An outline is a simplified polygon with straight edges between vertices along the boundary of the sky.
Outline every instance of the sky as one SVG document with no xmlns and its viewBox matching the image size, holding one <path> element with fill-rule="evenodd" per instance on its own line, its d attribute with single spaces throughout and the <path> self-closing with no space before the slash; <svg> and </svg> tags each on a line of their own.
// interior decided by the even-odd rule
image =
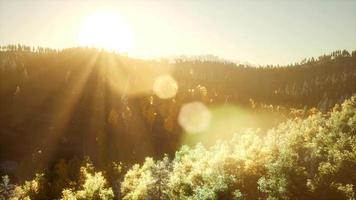
<svg viewBox="0 0 356 200">
<path fill-rule="evenodd" d="M 241 61 L 259 65 L 274 64 L 282 65 L 296 62 L 309 57 L 322 55 L 337 50 L 345 49 L 351 51 L 356 50 L 356 0 L 248 0 L 155 0 L 140 1 L 130 0 L 96 0 L 0 0 L 0 45 L 21 43 L 21 44 L 54 48 L 67 48 L 81 45 L 78 38 L 86 17 L 96 12 L 116 12 L 128 26 L 130 30 L 132 42 L 131 47 L 127 51 L 129 56 L 135 57 L 152 58 L 183 55 L 197 55 L 212 54 L 233 61 Z M 119 41 L 125 41 L 125 37 Z"/>
</svg>

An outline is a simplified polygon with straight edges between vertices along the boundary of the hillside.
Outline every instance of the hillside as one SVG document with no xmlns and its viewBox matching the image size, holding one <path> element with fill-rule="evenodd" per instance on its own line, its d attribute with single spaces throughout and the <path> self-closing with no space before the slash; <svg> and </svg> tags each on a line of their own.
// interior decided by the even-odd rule
<svg viewBox="0 0 356 200">
<path fill-rule="evenodd" d="M 355 198 L 356 166 L 356 95 L 341 105 L 336 105 L 331 112 L 325 114 L 318 112 L 303 120 L 299 118 L 290 120 L 267 132 L 264 137 L 258 137 L 259 133 L 252 131 L 238 132 L 230 141 L 220 141 L 210 148 L 206 148 L 201 145 L 191 148 L 184 146 L 177 152 L 172 160 L 166 156 L 159 161 L 148 157 L 142 165 L 136 164 L 127 171 L 121 163 L 114 163 L 110 170 L 102 172 L 96 171 L 92 164 L 88 161 L 74 167 L 73 162 L 62 162 L 57 164 L 55 170 L 49 174 L 37 174 L 35 179 L 16 186 L 9 183 L 8 177 L 3 178 L 4 182 L 0 187 L 0 197 L 18 199 L 28 198 L 35 199 L 59 198 L 63 200 L 74 199 L 123 199 L 130 200 L 153 199 L 197 199 L 201 200 L 216 199 L 337 199 L 347 199 L 351 200 Z"/>
<path fill-rule="evenodd" d="M 356 92 L 356 52 L 338 51 L 317 58 L 311 58 L 290 66 L 267 66 L 258 68 L 235 64 L 227 61 L 199 59 L 178 59 L 173 62 L 135 59 L 94 49 L 79 48 L 67 49 L 61 51 L 39 48 L 35 49 L 22 46 L 1 47 L 0 58 L 0 145 L 3 149 L 0 153 L 0 162 L 6 165 L 14 165 L 22 174 L 17 177 L 27 177 L 40 169 L 54 166 L 60 158 L 67 159 L 89 157 L 98 165 L 104 165 L 113 161 L 122 161 L 128 163 L 142 162 L 147 155 L 159 159 L 165 154 L 172 156 L 181 145 L 186 143 L 185 134 L 177 120 L 180 108 L 185 102 L 198 101 L 212 108 L 216 107 L 224 112 L 225 108 L 241 114 L 240 119 L 251 116 L 253 120 L 264 122 L 250 125 L 244 123 L 231 132 L 246 128 L 255 128 L 270 129 L 289 117 L 284 113 L 259 112 L 253 109 L 254 105 L 273 106 L 285 109 L 286 113 L 293 108 L 308 110 L 315 107 L 325 112 L 336 103 L 340 103 Z M 155 79 L 162 74 L 167 74 L 175 79 L 178 85 L 178 92 L 173 99 L 159 99 L 152 91 L 152 85 Z M 230 137 L 219 133 L 210 140 Z"/>
</svg>

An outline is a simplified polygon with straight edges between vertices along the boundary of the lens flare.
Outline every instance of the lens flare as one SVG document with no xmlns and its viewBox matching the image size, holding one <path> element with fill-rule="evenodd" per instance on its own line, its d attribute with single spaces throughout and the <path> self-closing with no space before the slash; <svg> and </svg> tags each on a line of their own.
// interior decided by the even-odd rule
<svg viewBox="0 0 356 200">
<path fill-rule="evenodd" d="M 277 126 L 281 122 L 286 120 L 284 113 L 278 113 L 280 112 L 272 113 L 269 111 L 257 111 L 254 109 L 248 109 L 244 107 L 236 105 L 229 104 L 215 105 L 209 106 L 209 112 L 211 113 L 212 119 L 209 124 L 209 127 L 205 129 L 205 130 L 195 134 L 187 134 L 183 135 L 182 142 L 183 144 L 191 146 L 195 146 L 198 142 L 206 146 L 211 146 L 215 144 L 219 140 L 228 140 L 232 138 L 235 134 L 239 134 L 245 132 L 250 129 L 251 130 L 255 130 L 260 129 L 266 131 Z"/>
<path fill-rule="evenodd" d="M 178 121 L 179 123 L 184 129 L 187 133 L 198 133 L 204 131 L 209 127 L 212 117 L 212 115 L 209 110 L 203 103 L 199 102 L 193 102 L 185 104 L 184 104 L 181 109 L 178 117 Z"/>
<path fill-rule="evenodd" d="M 174 78 L 169 75 L 163 75 L 158 77 L 157 78 L 153 85 L 153 91 L 159 98 L 164 99 L 168 99 L 174 97 L 177 93 L 178 89 L 178 85 Z"/>
</svg>

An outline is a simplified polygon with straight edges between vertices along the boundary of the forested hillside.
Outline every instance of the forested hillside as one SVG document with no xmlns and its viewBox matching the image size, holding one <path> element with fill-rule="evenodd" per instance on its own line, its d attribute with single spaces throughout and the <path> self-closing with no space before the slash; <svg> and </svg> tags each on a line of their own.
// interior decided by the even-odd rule
<svg viewBox="0 0 356 200">
<path fill-rule="evenodd" d="M 25 182 L 21 185 L 12 185 L 7 176 L 3 176 L 3 182 L 0 186 L 0 199 L 61 199 L 65 200 L 86 199 L 125 199 L 129 200 L 158 199 L 194 199 L 199 200 L 224 199 L 355 199 L 356 165 L 356 95 L 341 105 L 336 105 L 331 112 L 325 113 L 318 112 L 305 119 L 296 118 L 288 121 L 269 131 L 262 137 L 255 131 L 238 132 L 230 141 L 218 141 L 214 146 L 207 148 L 201 145 L 191 148 L 184 146 L 177 151 L 173 159 L 166 156 L 159 160 L 147 158 L 142 165 L 137 164 L 131 167 L 127 172 L 120 163 L 114 163 L 104 172 L 96 171 L 90 161 L 85 161 L 81 164 L 63 161 L 56 166 L 51 174 L 37 174 L 33 180 Z"/>
<path fill-rule="evenodd" d="M 266 136 L 261 138 L 255 131 L 248 131 L 237 133 L 231 141 L 219 141 L 212 147 L 207 149 L 200 145 L 193 148 L 183 147 L 175 153 L 175 157 L 171 162 L 167 157 L 157 161 L 148 158 L 141 166 L 135 165 L 126 174 L 121 186 L 121 191 L 124 199 L 258 199 L 355 199 L 356 167 L 356 95 L 349 100 L 345 101 L 340 108 L 339 104 L 326 116 L 319 112 L 310 116 L 306 120 L 298 119 L 290 120 L 267 132 Z"/>
<path fill-rule="evenodd" d="M 1 150 L 0 155 L 1 171 L 13 174 L 21 180 L 40 170 L 54 167 L 60 159 L 70 160 L 83 158 L 88 155 L 96 165 L 103 167 L 113 161 L 121 161 L 130 164 L 143 161 L 146 156 L 161 158 L 165 154 L 171 155 L 185 143 L 185 133 L 176 121 L 181 107 L 185 102 L 198 101 L 210 107 L 233 105 L 252 116 L 254 121 L 264 121 L 250 127 L 244 123 L 235 131 L 245 128 L 257 128 L 268 129 L 287 119 L 292 108 L 306 111 L 314 107 L 325 112 L 336 103 L 341 102 L 356 92 L 356 52 L 338 51 L 315 58 L 306 59 L 290 66 L 276 66 L 252 67 L 235 64 L 231 62 L 201 57 L 193 59 L 183 58 L 172 60 L 143 60 L 88 48 L 77 48 L 57 50 L 11 45 L 0 48 L 0 142 Z M 172 99 L 161 99 L 152 93 L 152 85 L 155 78 L 163 74 L 171 76 L 178 84 L 178 93 Z M 255 109 L 267 110 L 263 115 Z M 229 138 L 218 136 L 225 133 L 218 133 L 214 138 Z"/>
<path fill-rule="evenodd" d="M 356 200 L 356 0 L 316 0 L 312 1 L 284 0 L 167 0 L 0 0 L 0 200 Z"/>
</svg>

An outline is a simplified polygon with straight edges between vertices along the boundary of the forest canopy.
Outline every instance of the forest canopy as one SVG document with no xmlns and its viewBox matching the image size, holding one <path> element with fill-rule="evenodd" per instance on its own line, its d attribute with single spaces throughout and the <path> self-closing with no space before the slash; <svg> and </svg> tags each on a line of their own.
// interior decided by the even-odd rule
<svg viewBox="0 0 356 200">
<path fill-rule="evenodd" d="M 356 163 L 356 95 L 341 105 L 337 105 L 326 115 L 320 112 L 314 114 L 305 119 L 291 119 L 275 128 L 270 130 L 262 137 L 254 130 L 236 133 L 230 141 L 220 141 L 210 148 L 206 148 L 199 144 L 193 148 L 184 146 L 176 152 L 173 160 L 166 156 L 159 161 L 148 157 L 142 165 L 135 164 L 126 173 L 122 173 L 121 164 L 114 164 L 109 172 L 96 172 L 89 160 L 79 168 L 81 176 L 73 178 L 68 173 L 69 165 L 59 165 L 54 175 L 57 179 L 39 173 L 36 178 L 21 185 L 12 185 L 7 176 L 3 176 L 3 182 L 0 186 L 0 198 L 5 199 L 47 199 L 50 195 L 64 200 L 75 199 L 110 199 L 119 198 L 131 200 L 150 199 L 260 199 L 355 199 Z M 53 194 L 53 189 L 61 186 L 63 190 Z"/>
<path fill-rule="evenodd" d="M 356 140 L 355 135 L 356 52 L 337 51 L 314 58 L 309 58 L 288 66 L 251 66 L 235 63 L 212 56 L 182 57 L 171 59 L 149 60 L 131 58 L 127 56 L 92 48 L 74 48 L 59 50 L 36 48 L 19 45 L 9 45 L 0 47 L 0 173 L 2 180 L 0 187 L 0 199 L 128 199 L 312 199 L 355 199 Z"/>
</svg>

